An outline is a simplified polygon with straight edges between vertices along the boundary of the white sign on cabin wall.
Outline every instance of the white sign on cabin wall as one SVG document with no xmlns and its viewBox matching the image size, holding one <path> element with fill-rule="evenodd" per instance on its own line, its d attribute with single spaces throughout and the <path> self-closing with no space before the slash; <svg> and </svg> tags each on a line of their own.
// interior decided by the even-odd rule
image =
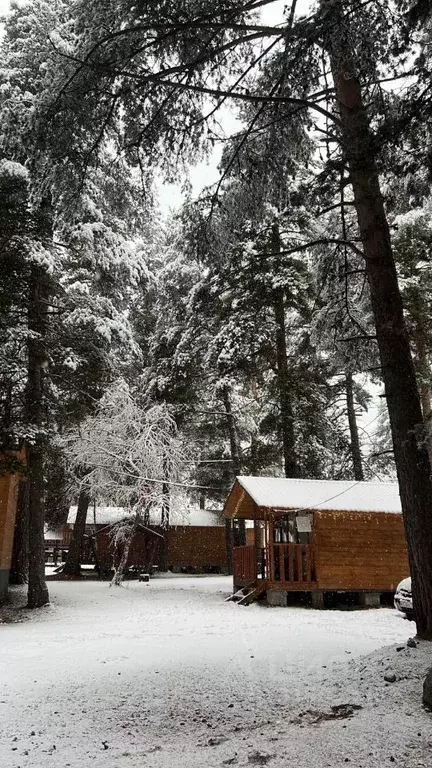
<svg viewBox="0 0 432 768">
<path fill-rule="evenodd" d="M 296 517 L 297 530 L 299 533 L 310 533 L 312 530 L 312 515 L 302 515 Z"/>
</svg>

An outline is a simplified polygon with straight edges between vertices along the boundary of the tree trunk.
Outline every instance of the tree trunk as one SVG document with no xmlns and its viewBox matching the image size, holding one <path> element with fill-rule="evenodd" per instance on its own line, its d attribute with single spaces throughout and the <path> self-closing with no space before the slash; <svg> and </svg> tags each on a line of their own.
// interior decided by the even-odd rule
<svg viewBox="0 0 432 768">
<path fill-rule="evenodd" d="M 88 494 L 84 489 L 80 493 L 78 501 L 77 512 L 67 556 L 62 574 L 79 578 L 81 574 L 81 556 L 90 499 Z"/>
<path fill-rule="evenodd" d="M 227 386 L 224 386 L 222 393 L 222 398 L 225 410 L 228 432 L 229 436 L 232 472 L 235 477 L 241 474 L 240 452 L 236 427 L 235 420 L 232 410 L 229 390 Z"/>
<path fill-rule="evenodd" d="M 353 377 L 351 372 L 347 372 L 345 378 L 347 411 L 350 435 L 350 448 L 353 466 L 355 480 L 359 481 L 363 481 L 364 477 L 359 437 L 355 409 L 353 389 Z"/>
<path fill-rule="evenodd" d="M 322 0 L 323 7 L 329 7 L 329 30 L 327 42 L 340 116 L 343 150 L 348 167 L 365 259 L 388 407 L 413 586 L 413 592 L 418 636 L 425 639 L 432 639 L 432 496 L 431 469 L 427 450 L 424 441 L 424 427 L 414 368 L 404 318 L 401 298 L 375 158 L 376 151 L 347 35 L 348 17 L 342 18 L 342 4 Z"/>
<path fill-rule="evenodd" d="M 131 527 L 126 539 L 125 540 L 123 549 L 119 564 L 115 570 L 115 572 L 112 581 L 110 582 L 110 586 L 121 586 L 123 578 L 124 571 L 126 567 L 128 559 L 129 553 L 133 538 L 135 534 L 137 527 L 137 523 L 134 523 Z"/>
<path fill-rule="evenodd" d="M 417 361 L 417 367 L 420 380 L 420 397 L 422 410 L 426 433 L 426 437 L 430 460 L 432 464 L 432 397 L 430 383 L 431 373 L 425 338 L 425 332 L 421 326 L 417 325 L 414 334 L 414 339 Z"/>
<path fill-rule="evenodd" d="M 29 493 L 29 568 L 28 591 L 28 608 L 35 608 L 41 607 L 49 602 L 49 596 L 45 578 L 45 553 L 44 530 L 44 502 L 43 451 L 41 439 L 36 439 L 34 444 L 28 446 Z"/>
<path fill-rule="evenodd" d="M 29 310 L 28 311 L 28 372 L 26 401 L 27 419 L 35 434 L 34 441 L 27 444 L 27 453 L 29 484 L 29 565 L 28 594 L 28 607 L 32 608 L 41 607 L 50 601 L 45 580 L 44 511 L 44 480 L 43 467 L 44 445 L 43 431 L 45 419 L 43 397 L 43 379 L 46 360 L 44 341 L 46 330 L 46 305 L 44 305 L 46 276 L 43 269 L 32 263 L 30 271 Z"/>
<path fill-rule="evenodd" d="M 29 562 L 29 503 L 28 482 L 25 480 L 21 480 L 19 485 L 17 507 L 17 513 L 15 525 L 12 561 L 10 575 L 10 584 L 28 584 Z"/>
<path fill-rule="evenodd" d="M 241 473 L 240 454 L 237 433 L 234 416 L 232 412 L 230 394 L 227 386 L 222 389 L 222 399 L 226 415 L 226 419 L 229 436 L 232 472 L 234 480 Z M 225 519 L 225 526 L 228 574 L 233 574 L 233 525 L 231 519 Z M 246 538 L 245 521 L 239 521 L 239 539 L 245 544 Z"/>
<path fill-rule="evenodd" d="M 294 417 L 290 393 L 290 387 L 287 352 L 284 293 L 283 288 L 279 288 L 273 292 L 273 304 L 276 326 L 276 337 L 277 371 L 282 439 L 284 469 L 285 477 L 299 477 L 299 470 L 295 452 Z M 278 223 L 274 222 L 272 229 L 272 239 L 271 248 L 273 254 L 281 251 L 281 244 Z"/>
<path fill-rule="evenodd" d="M 165 572 L 168 571 L 169 563 L 169 537 L 170 515 L 170 487 L 168 483 L 164 483 L 162 486 L 162 500 L 161 523 L 163 531 L 163 537 L 161 557 L 161 570 Z M 164 468 L 165 478 L 168 479 L 169 475 L 167 466 L 164 460 Z"/>
</svg>

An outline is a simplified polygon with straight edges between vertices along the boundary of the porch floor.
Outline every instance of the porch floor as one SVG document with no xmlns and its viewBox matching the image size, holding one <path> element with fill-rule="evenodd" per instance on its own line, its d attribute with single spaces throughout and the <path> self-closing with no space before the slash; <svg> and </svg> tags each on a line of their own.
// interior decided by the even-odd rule
<svg viewBox="0 0 432 768">
<path fill-rule="evenodd" d="M 320 589 L 318 582 L 290 582 L 272 581 L 268 579 L 261 579 L 259 578 L 252 581 L 250 580 L 235 580 L 235 587 L 240 588 L 249 587 L 253 584 L 260 585 L 265 585 L 265 589 L 279 590 L 284 591 L 301 591 L 306 592 L 318 590 Z"/>
</svg>

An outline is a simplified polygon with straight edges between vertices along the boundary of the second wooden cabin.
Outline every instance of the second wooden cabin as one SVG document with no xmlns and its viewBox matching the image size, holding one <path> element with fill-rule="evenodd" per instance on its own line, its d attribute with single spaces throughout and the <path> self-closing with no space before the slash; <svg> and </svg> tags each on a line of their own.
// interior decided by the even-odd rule
<svg viewBox="0 0 432 768">
<path fill-rule="evenodd" d="M 381 593 L 394 591 L 398 583 L 409 574 L 408 560 L 398 487 L 395 483 L 315 480 L 239 476 L 236 481 L 224 507 L 225 517 L 232 520 L 234 529 L 233 570 L 234 592 L 241 603 L 247 604 L 266 592 L 269 604 L 286 605 L 288 592 L 310 592 L 314 607 L 323 607 L 325 592 L 356 592 L 364 605 L 378 605 Z"/>
<path fill-rule="evenodd" d="M 182 570 L 188 572 L 221 572 L 227 569 L 227 559 L 225 527 L 219 511 L 204 509 L 192 505 L 183 515 L 173 516 L 167 534 L 167 564 L 169 570 Z M 114 547 L 112 538 L 113 526 L 126 518 L 127 512 L 122 507 L 98 507 L 94 510 L 89 510 L 82 559 L 84 563 L 94 563 L 96 558 L 100 566 L 108 570 L 119 560 L 121 553 Z M 127 567 L 142 570 L 163 568 L 163 543 L 164 533 L 157 514 L 147 526 L 142 525 L 135 533 L 129 553 Z M 69 545 L 76 516 L 77 509 L 74 505 L 70 509 L 63 536 L 63 545 L 66 549 Z"/>
</svg>

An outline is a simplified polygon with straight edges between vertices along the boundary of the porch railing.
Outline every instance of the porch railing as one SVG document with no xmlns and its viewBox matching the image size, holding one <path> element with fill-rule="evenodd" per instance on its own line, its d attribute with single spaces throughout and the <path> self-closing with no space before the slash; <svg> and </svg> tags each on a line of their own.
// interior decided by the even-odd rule
<svg viewBox="0 0 432 768">
<path fill-rule="evenodd" d="M 282 582 L 289 585 L 313 584 L 316 580 L 315 554 L 313 545 L 308 545 L 285 543 L 283 544 L 272 544 L 267 550 L 252 546 L 245 546 L 235 547 L 233 551 L 233 572 L 235 582 L 239 583 L 252 582 L 258 579 L 266 579 L 273 582 Z"/>
<path fill-rule="evenodd" d="M 302 583 L 312 583 L 316 581 L 316 575 L 314 549 L 313 545 L 305 545 L 299 544 L 286 543 L 282 544 L 274 544 L 272 548 L 273 555 L 270 565 L 270 579 L 273 581 L 297 584 Z"/>
</svg>

